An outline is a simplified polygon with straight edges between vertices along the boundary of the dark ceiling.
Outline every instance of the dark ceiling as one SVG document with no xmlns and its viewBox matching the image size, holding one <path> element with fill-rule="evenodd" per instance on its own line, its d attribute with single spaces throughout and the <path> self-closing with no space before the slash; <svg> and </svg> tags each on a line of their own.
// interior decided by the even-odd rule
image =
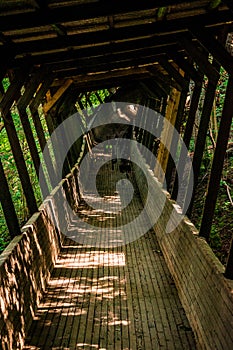
<svg viewBox="0 0 233 350">
<path fill-rule="evenodd" d="M 171 79 L 169 69 L 176 69 L 181 65 L 189 64 L 194 77 L 197 71 L 192 64 L 192 56 L 187 43 L 192 42 L 198 48 L 203 48 L 195 35 L 195 31 L 204 29 L 209 36 L 221 41 L 222 46 L 233 21 L 233 15 L 231 1 L 207 0 L 198 1 L 160 0 L 135 2 L 131 0 L 105 1 L 87 1 L 83 0 L 73 1 L 55 1 L 27 0 L 21 1 L 8 0 L 0 2 L 0 39 L 1 73 L 3 77 L 7 69 L 21 67 L 27 64 L 34 66 L 45 66 L 58 82 L 68 78 L 72 78 L 76 85 L 85 90 L 116 86 L 134 79 L 145 79 L 155 76 L 159 79 Z M 170 63 L 170 68 L 165 63 Z"/>
</svg>

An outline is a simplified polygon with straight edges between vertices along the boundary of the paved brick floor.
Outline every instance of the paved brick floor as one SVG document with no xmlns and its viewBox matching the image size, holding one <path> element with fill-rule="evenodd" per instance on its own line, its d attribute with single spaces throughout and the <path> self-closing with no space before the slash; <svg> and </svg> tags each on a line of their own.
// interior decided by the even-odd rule
<svg viewBox="0 0 233 350">
<path fill-rule="evenodd" d="M 104 212 L 100 210 L 92 209 L 84 204 L 80 207 L 79 214 L 83 220 L 103 229 L 103 235 L 98 236 L 99 244 L 95 246 L 67 238 L 65 242 L 49 283 L 43 300 L 37 312 L 26 341 L 25 349 L 103 349 L 155 350 L 160 349 L 175 350 L 195 350 L 196 346 L 193 335 L 178 296 L 174 283 L 165 263 L 153 230 L 138 238 L 126 245 L 109 248 L 101 244 L 101 240 L 106 240 L 105 234 L 106 230 L 111 230 L 113 236 L 119 238 L 118 231 L 119 224 L 127 223 L 141 212 L 143 206 L 136 190 L 132 201 L 122 213 Z M 97 178 L 98 189 L 111 209 L 119 202 L 120 197 L 115 187 L 116 180 L 130 178 L 132 174 L 120 173 L 118 163 L 113 171 L 110 162 L 101 169 Z M 93 242 L 92 236 L 87 242 Z"/>
</svg>

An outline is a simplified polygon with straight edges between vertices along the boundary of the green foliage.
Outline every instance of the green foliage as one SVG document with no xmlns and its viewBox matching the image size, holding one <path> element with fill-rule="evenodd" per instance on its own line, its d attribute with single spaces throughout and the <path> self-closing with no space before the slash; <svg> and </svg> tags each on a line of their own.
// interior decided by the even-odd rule
<svg viewBox="0 0 233 350">
<path fill-rule="evenodd" d="M 222 263 L 225 265 L 229 249 L 233 229 L 232 212 L 232 205 L 227 190 L 230 192 L 230 195 L 233 199 L 233 185 L 231 181 L 233 177 L 233 153 L 227 152 L 225 159 L 221 182 L 217 200 L 213 222 L 210 235 L 210 245 L 213 250 Z M 228 75 L 222 67 L 220 73 L 220 77 L 216 91 L 215 102 L 212 115 L 212 122 L 209 127 L 209 134 L 206 140 L 206 144 L 202 161 L 196 193 L 192 216 L 191 218 L 197 228 L 200 228 L 201 221 L 207 188 L 208 188 L 208 181 L 210 174 L 213 157 L 215 149 L 213 139 L 216 143 L 217 130 L 220 124 L 225 97 L 226 90 L 228 82 Z M 192 153 L 195 148 L 195 137 L 193 136 L 190 145 L 190 152 Z M 229 142 L 233 144 L 233 122 L 229 139 Z M 201 115 L 202 109 L 201 103 L 199 106 L 199 116 Z M 203 90 L 202 101 L 204 98 L 204 94 L 205 90 Z"/>
<path fill-rule="evenodd" d="M 29 217 L 25 198 L 10 145 L 5 128 L 3 127 L 0 133 L 0 156 L 8 183 L 10 191 L 18 218 L 20 225 L 23 225 Z M 32 159 L 30 152 L 18 113 L 17 109 L 14 105 L 11 109 L 11 113 L 17 133 L 31 182 L 38 205 L 40 205 L 42 199 L 39 184 Z M 1 205 L 0 206 L 0 253 L 10 241 L 10 236 L 6 224 Z M 42 159 L 42 152 L 29 108 L 27 109 L 27 113 L 40 158 Z M 38 111 L 46 139 L 50 138 L 45 118 L 40 105 Z M 101 103 L 94 92 L 87 95 L 93 107 L 94 108 Z M 99 90 L 98 95 L 103 102 L 109 94 L 108 90 Z M 91 112 L 91 107 L 87 102 L 86 95 L 83 96 L 81 101 L 85 109 L 86 106 L 89 113 Z M 5 78 L 2 82 L 4 90 L 6 92 L 10 85 L 9 79 Z M 0 119 L 0 125 L 4 127 L 3 120 Z M 52 158 L 53 154 L 51 154 Z"/>
<path fill-rule="evenodd" d="M 225 94 L 229 77 L 228 73 L 221 67 L 220 72 L 220 79 L 219 79 L 217 88 L 216 93 L 216 115 L 218 119 L 218 122 L 221 117 L 223 105 L 224 104 Z"/>
<path fill-rule="evenodd" d="M 103 89 L 103 90 L 94 91 L 89 93 L 84 94 L 81 99 L 81 103 L 83 107 L 86 111 L 87 115 L 91 115 L 93 111 L 93 109 L 97 107 L 101 102 L 104 103 L 106 98 L 109 96 L 109 92 L 107 89 Z M 80 105 L 78 108 L 79 112 L 81 110 Z M 97 96 L 98 93 L 98 98 Z"/>
<path fill-rule="evenodd" d="M 10 191 L 13 201 L 20 225 L 23 225 L 29 217 L 25 198 L 19 177 L 9 141 L 5 128 L 3 128 L 0 133 L 0 157 L 8 183 Z M 22 126 L 16 107 L 12 107 L 11 112 L 14 123 L 27 168 L 38 205 L 41 203 L 42 199 L 38 181 L 25 135 Z M 1 205 L 0 206 L 0 253 L 10 241 L 10 236 L 6 224 Z M 38 139 L 33 122 L 32 118 L 28 110 L 27 110 L 34 137 L 39 154 L 42 153 L 40 148 Z M 44 117 L 41 113 L 40 117 L 46 137 L 48 137 L 48 132 L 46 122 Z M 7 79 L 5 79 L 3 83 L 5 91 L 9 87 Z"/>
</svg>

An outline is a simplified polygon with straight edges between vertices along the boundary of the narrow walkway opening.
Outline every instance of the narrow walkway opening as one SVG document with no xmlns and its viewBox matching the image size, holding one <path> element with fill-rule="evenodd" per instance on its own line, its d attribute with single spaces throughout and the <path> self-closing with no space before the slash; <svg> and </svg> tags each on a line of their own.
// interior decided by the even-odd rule
<svg viewBox="0 0 233 350">
<path fill-rule="evenodd" d="M 59 258 L 54 268 L 43 299 L 37 311 L 27 337 L 24 349 L 162 349 L 189 349 L 195 350 L 196 346 L 193 334 L 178 296 L 175 285 L 167 267 L 152 228 L 148 233 L 126 245 L 107 247 L 95 247 L 66 238 L 63 245 Z M 123 171 L 119 160 L 113 166 L 111 162 L 106 162 L 99 172 L 97 178 L 97 188 L 109 207 L 109 212 L 102 213 L 81 205 L 79 211 L 84 220 L 90 220 L 103 229 L 102 239 L 104 244 L 104 227 L 112 227 L 111 231 L 114 238 L 119 237 L 117 225 L 132 220 L 144 208 L 135 184 L 133 200 L 121 214 L 111 214 L 112 209 L 120 199 L 120 195 L 116 190 L 116 182 L 130 178 L 134 184 L 131 168 Z M 107 153 L 100 155 L 107 158 Z"/>
</svg>

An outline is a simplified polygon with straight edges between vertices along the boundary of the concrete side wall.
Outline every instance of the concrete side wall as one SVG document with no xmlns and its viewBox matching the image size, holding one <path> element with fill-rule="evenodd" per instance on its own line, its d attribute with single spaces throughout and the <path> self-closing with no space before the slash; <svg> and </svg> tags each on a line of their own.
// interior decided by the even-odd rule
<svg viewBox="0 0 233 350">
<path fill-rule="evenodd" d="M 142 169 L 149 174 L 153 182 L 153 196 L 154 200 L 149 203 L 149 207 L 148 214 L 151 220 L 159 210 L 159 204 L 165 200 L 164 208 L 157 222 L 154 226 L 155 232 L 167 264 L 176 284 L 182 304 L 185 310 L 191 326 L 196 336 L 199 349 L 218 350 L 229 350 L 233 349 L 233 282 L 224 278 L 224 268 L 212 251 L 204 239 L 198 237 L 198 233 L 194 226 L 187 217 L 183 218 L 178 226 L 170 233 L 166 233 L 166 226 L 173 210 L 177 210 L 176 207 L 169 198 L 168 193 L 162 190 L 160 185 L 154 176 L 152 172 L 145 163 L 138 150 L 133 149 L 141 163 L 141 169 L 135 167 L 136 175 L 136 179 L 143 202 L 145 202 L 147 197 L 146 188 L 141 173 Z M 176 217 L 179 215 L 177 211 Z"/>
<path fill-rule="evenodd" d="M 66 198 L 71 207 L 75 209 L 78 205 L 80 199 L 77 179 L 78 175 L 78 168 L 74 168 L 71 173 L 60 183 L 46 199 L 40 208 L 38 213 L 34 214 L 22 229 L 22 235 L 15 237 L 0 256 L 0 348 L 4 350 L 22 349 L 24 342 L 25 335 L 31 324 L 34 315 L 42 296 L 59 253 L 62 240 L 62 233 L 57 229 L 65 226 L 68 219 L 67 204 L 63 203 L 62 199 Z"/>
</svg>

